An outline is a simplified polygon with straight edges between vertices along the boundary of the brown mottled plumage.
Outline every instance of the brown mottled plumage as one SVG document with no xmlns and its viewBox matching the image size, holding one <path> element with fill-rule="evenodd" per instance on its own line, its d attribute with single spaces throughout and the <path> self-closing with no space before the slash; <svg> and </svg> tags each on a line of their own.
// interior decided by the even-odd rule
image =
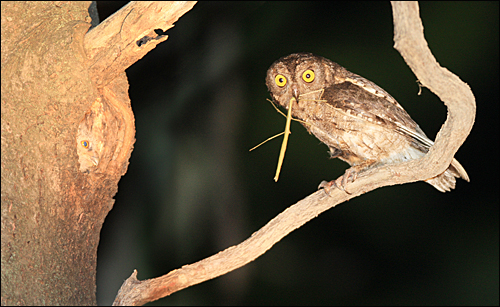
<svg viewBox="0 0 500 307">
<path fill-rule="evenodd" d="M 295 97 L 292 107 L 292 116 L 302 122 L 306 129 L 329 147 L 332 158 L 337 157 L 351 165 L 344 176 L 323 186 L 328 188 L 333 185 L 343 189 L 346 183 L 354 180 L 360 171 L 376 165 L 398 163 L 422 157 L 426 154 L 433 143 L 392 96 L 371 81 L 348 71 L 341 66 L 325 58 L 308 53 L 297 53 L 281 58 L 271 65 L 267 73 L 266 84 L 275 103 L 287 108 L 291 99 Z M 455 177 L 469 181 L 467 173 L 457 160 L 453 159 L 448 169 L 443 173 L 425 181 L 441 192 L 449 191 L 455 187 Z"/>
</svg>

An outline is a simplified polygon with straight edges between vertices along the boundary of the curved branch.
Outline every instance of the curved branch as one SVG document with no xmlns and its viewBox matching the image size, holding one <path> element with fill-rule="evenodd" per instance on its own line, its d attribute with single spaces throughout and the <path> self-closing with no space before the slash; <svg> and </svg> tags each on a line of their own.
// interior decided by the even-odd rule
<svg viewBox="0 0 500 307">
<path fill-rule="evenodd" d="M 113 304 L 114 306 L 141 305 L 156 300 L 188 287 L 223 275 L 249 263 L 263 254 L 284 237 L 321 213 L 351 197 L 345 193 L 338 190 L 332 191 L 332 197 L 327 196 L 324 192 L 320 190 L 288 208 L 243 242 L 193 264 L 186 265 L 163 276 L 157 278 L 141 281 L 136 280 L 137 273 L 136 269 L 121 287 Z"/>
<path fill-rule="evenodd" d="M 423 33 L 423 27 L 419 15 L 418 2 L 400 2 L 392 1 L 394 24 L 394 37 L 395 43 L 394 48 L 399 51 L 422 85 L 428 88 L 440 98 L 448 108 L 448 117 L 436 138 L 435 144 L 421 162 L 422 168 L 416 174 L 419 179 L 432 178 L 428 175 L 437 175 L 443 172 L 449 165 L 454 155 L 470 133 L 475 119 L 476 106 L 474 96 L 469 86 L 458 77 L 445 68 L 440 66 L 429 49 Z"/>
<path fill-rule="evenodd" d="M 424 158 L 395 165 L 386 165 L 361 173 L 355 181 L 347 186 L 350 195 L 334 188 L 328 197 L 323 190 L 319 190 L 284 211 L 243 242 L 196 263 L 184 266 L 161 277 L 142 281 L 137 281 L 137 270 L 124 282 L 115 300 L 114 305 L 140 305 L 166 296 L 180 290 L 230 272 L 256 259 L 284 237 L 321 213 L 345 201 L 379 187 L 417 181 L 433 177 L 443 172 L 449 165 L 455 153 L 466 138 L 473 125 L 475 113 L 475 102 L 470 88 L 457 77 L 444 68 L 440 67 L 432 55 L 423 36 L 423 28 L 418 13 L 418 3 L 394 2 L 393 6 L 395 29 L 395 46 L 415 73 L 421 83 L 429 88 L 441 98 L 449 109 L 448 117 L 437 137 L 435 144 Z"/>
</svg>

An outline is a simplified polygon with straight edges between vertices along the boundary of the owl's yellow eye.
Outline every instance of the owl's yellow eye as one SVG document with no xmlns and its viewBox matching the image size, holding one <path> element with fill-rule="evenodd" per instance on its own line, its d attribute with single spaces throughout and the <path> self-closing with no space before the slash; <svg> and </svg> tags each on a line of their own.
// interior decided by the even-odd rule
<svg viewBox="0 0 500 307">
<path fill-rule="evenodd" d="M 81 145 L 85 148 L 88 149 L 90 145 L 91 144 L 87 141 L 81 141 Z"/>
<path fill-rule="evenodd" d="M 275 83 L 280 87 L 282 87 L 286 85 L 287 81 L 287 80 L 283 75 L 279 74 L 275 77 Z"/>
<path fill-rule="evenodd" d="M 303 74 L 302 77 L 304 81 L 309 83 L 313 81 L 315 79 L 315 75 L 313 71 L 309 69 L 310 70 L 306 70 Z"/>
</svg>

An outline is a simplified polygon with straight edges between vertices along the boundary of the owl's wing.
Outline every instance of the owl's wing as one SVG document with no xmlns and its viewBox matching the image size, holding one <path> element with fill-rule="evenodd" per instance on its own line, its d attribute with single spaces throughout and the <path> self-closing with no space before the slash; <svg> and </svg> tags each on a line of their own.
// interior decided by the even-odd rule
<svg viewBox="0 0 500 307">
<path fill-rule="evenodd" d="M 330 105 L 358 118 L 377 124 L 383 125 L 390 127 L 410 140 L 413 146 L 426 153 L 433 143 L 425 134 L 418 125 L 399 104 L 391 95 L 374 83 L 358 75 L 353 74 L 345 78 L 344 82 L 333 85 L 325 89 L 323 97 Z"/>
<path fill-rule="evenodd" d="M 374 83 L 356 74 L 352 73 L 349 76 L 345 77 L 345 81 L 353 84 L 369 92 L 378 97 L 384 98 L 389 102 L 393 104 L 404 111 L 404 110 L 394 98 L 388 93 L 383 89 Z"/>
</svg>

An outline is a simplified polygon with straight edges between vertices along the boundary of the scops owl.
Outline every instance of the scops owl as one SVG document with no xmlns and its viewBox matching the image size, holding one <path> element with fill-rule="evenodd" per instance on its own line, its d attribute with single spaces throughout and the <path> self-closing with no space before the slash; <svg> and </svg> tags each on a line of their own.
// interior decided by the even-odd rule
<svg viewBox="0 0 500 307">
<path fill-rule="evenodd" d="M 371 81 L 348 71 L 340 65 L 325 58 L 308 53 L 296 53 L 282 58 L 273 63 L 267 72 L 266 84 L 275 103 L 287 109 L 292 98 L 296 98 L 292 105 L 292 116 L 303 124 L 307 130 L 328 146 L 332 158 L 337 157 L 351 165 L 343 176 L 322 186 L 328 188 L 335 186 L 343 190 L 346 183 L 354 180 L 359 172 L 371 167 L 379 165 L 397 163 L 420 158 L 426 154 L 433 143 L 392 96 Z M 425 181 L 441 192 L 449 191 L 455 187 L 455 177 L 470 181 L 467 173 L 457 160 L 453 159 L 448 169 L 443 173 Z"/>
<path fill-rule="evenodd" d="M 79 158 L 79 170 L 84 173 L 94 172 L 98 167 L 100 162 L 104 144 L 103 140 L 105 139 L 104 135 L 106 131 L 105 119 L 103 115 L 103 105 L 100 98 L 97 98 L 92 104 L 90 109 L 85 113 L 84 117 L 79 123 L 77 136 L 76 138 L 77 154 Z"/>
<path fill-rule="evenodd" d="M 88 173 L 95 170 L 99 163 L 99 155 L 96 146 L 97 145 L 92 134 L 91 127 L 87 127 L 87 122 L 83 121 L 79 124 L 79 129 L 76 141 L 77 141 L 77 152 L 79 159 L 80 168 L 79 169 L 81 172 Z"/>
</svg>

